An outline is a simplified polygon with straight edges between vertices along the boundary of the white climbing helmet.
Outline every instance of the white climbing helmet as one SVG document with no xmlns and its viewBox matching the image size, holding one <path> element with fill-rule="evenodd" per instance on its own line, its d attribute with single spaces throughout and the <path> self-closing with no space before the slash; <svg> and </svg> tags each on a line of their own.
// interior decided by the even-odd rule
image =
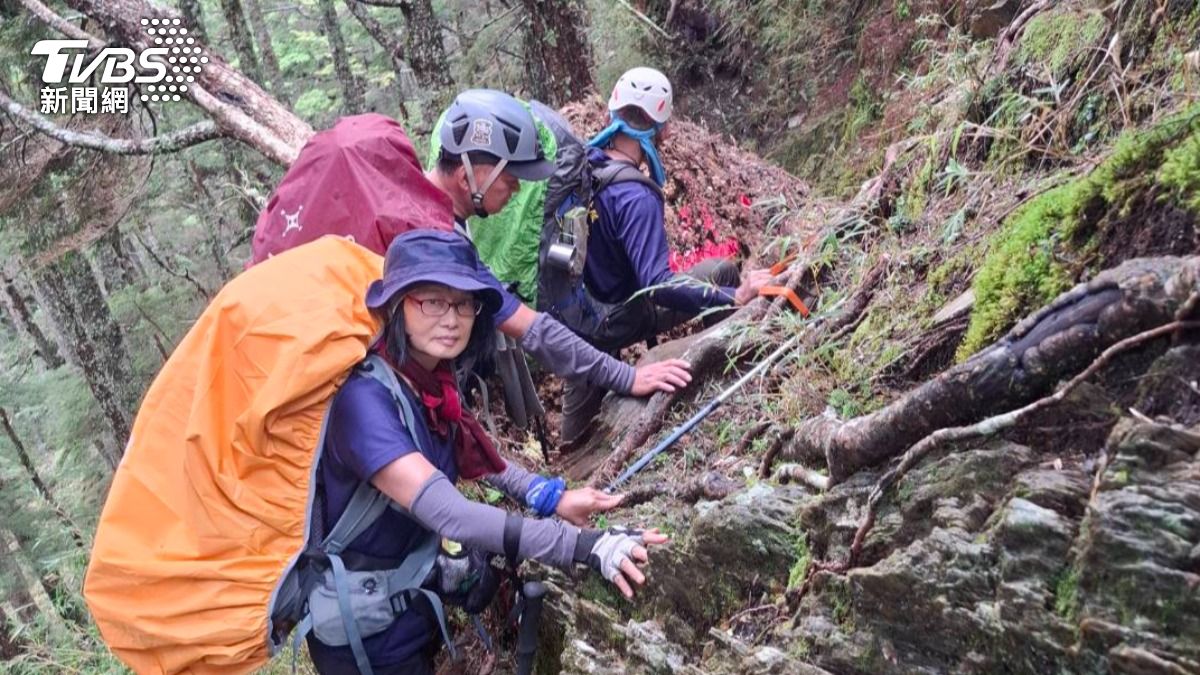
<svg viewBox="0 0 1200 675">
<path fill-rule="evenodd" d="M 659 71 L 648 67 L 636 67 L 624 73 L 614 86 L 608 104 L 609 111 L 615 111 L 630 105 L 636 106 L 644 111 L 658 124 L 664 124 L 672 115 L 672 87 L 667 77 Z"/>
</svg>

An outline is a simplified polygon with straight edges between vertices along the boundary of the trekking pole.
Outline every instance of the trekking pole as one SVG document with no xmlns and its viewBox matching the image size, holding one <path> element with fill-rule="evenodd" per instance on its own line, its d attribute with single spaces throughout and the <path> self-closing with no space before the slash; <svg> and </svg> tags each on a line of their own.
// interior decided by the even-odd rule
<svg viewBox="0 0 1200 675">
<path fill-rule="evenodd" d="M 638 472 L 657 456 L 677 442 L 682 436 L 694 428 L 742 386 L 797 345 L 799 341 L 807 332 L 807 330 L 792 337 L 757 365 L 720 394 L 692 417 L 679 426 L 665 439 L 645 454 L 616 478 L 605 490 L 611 492 Z M 824 316 L 815 318 L 808 326 L 810 329 L 822 321 Z"/>
<path fill-rule="evenodd" d="M 522 586 L 523 608 L 521 613 L 518 631 L 517 658 L 517 675 L 532 675 L 537 646 L 537 639 L 546 588 L 544 584 L 538 581 L 529 581 Z"/>
</svg>

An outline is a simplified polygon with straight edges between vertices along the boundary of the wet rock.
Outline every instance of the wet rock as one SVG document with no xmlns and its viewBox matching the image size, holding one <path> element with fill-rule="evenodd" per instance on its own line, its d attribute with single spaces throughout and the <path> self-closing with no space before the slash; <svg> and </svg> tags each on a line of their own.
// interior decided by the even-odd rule
<svg viewBox="0 0 1200 675">
<path fill-rule="evenodd" d="M 759 484 L 719 502 L 702 502 L 694 508 L 697 515 L 690 530 L 682 539 L 682 545 L 675 545 L 652 560 L 650 568 L 654 583 L 647 594 L 656 611 L 677 616 L 697 629 L 704 630 L 752 595 L 768 589 L 782 591 L 795 556 L 794 548 L 796 539 L 795 514 L 799 504 L 810 497 L 805 489 L 796 486 L 780 487 Z"/>
<path fill-rule="evenodd" d="M 1081 531 L 1078 556 L 1075 563 L 1077 586 L 1071 589 L 1065 607 L 1081 618 L 1082 639 L 1096 651 L 1085 655 L 1094 663 L 1144 663 L 1130 649 L 1150 649 L 1159 659 L 1196 672 L 1200 660 L 1200 578 L 1195 569 L 1194 550 L 1200 542 L 1200 462 L 1195 455 L 1200 448 L 1200 435 L 1178 427 L 1125 421 L 1114 429 L 1109 449 L 1114 456 L 1105 469 Z"/>
<path fill-rule="evenodd" d="M 1001 31 L 1014 19 L 1022 3 L 1018 0 L 1000 0 L 989 5 L 976 9 L 969 17 L 969 32 L 974 39 L 988 39 L 997 37 Z"/>
</svg>

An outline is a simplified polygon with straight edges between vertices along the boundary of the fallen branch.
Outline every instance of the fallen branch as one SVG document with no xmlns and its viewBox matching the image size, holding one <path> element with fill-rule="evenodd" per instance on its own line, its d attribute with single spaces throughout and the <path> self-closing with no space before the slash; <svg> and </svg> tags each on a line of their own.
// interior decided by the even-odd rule
<svg viewBox="0 0 1200 675">
<path fill-rule="evenodd" d="M 90 131 L 77 131 L 59 126 L 47 118 L 26 108 L 9 97 L 6 91 L 0 88 L 0 108 L 47 136 L 68 145 L 122 155 L 149 155 L 175 152 L 197 144 L 220 138 L 224 135 L 213 121 L 207 120 L 168 134 L 141 139 L 124 139 L 114 138 Z"/>
<path fill-rule="evenodd" d="M 732 454 L 736 456 L 742 456 L 756 439 L 763 436 L 769 432 L 773 426 L 770 421 L 764 420 L 758 422 L 751 426 L 743 436 L 735 448 Z"/>
<path fill-rule="evenodd" d="M 771 473 L 771 467 L 782 449 L 793 437 L 795 432 L 794 428 L 781 432 L 777 433 L 766 449 L 760 463 L 759 476 L 762 480 L 770 477 Z"/>
<path fill-rule="evenodd" d="M 874 488 L 868 501 L 867 511 L 855 534 L 845 566 L 841 571 L 856 566 L 863 544 L 875 521 L 879 504 L 889 488 L 931 452 L 952 443 L 974 438 L 993 436 L 1012 427 L 1035 412 L 1060 403 L 1078 386 L 1111 362 L 1114 357 L 1132 348 L 1154 339 L 1186 330 L 1200 329 L 1200 321 L 1173 321 L 1124 339 L 1110 346 L 1085 369 L 1069 381 L 1056 392 L 1018 409 L 990 417 L 968 426 L 941 429 L 929 435 L 905 452 L 899 464 L 881 477 Z"/>
<path fill-rule="evenodd" d="M 99 50 L 105 46 L 106 43 L 63 18 L 38 0 L 17 0 L 21 4 L 45 24 L 72 39 L 87 40 L 89 49 Z"/>
<path fill-rule="evenodd" d="M 720 500 L 744 486 L 740 482 L 731 480 L 716 472 L 707 472 L 680 484 L 674 484 L 663 481 L 635 488 L 627 492 L 621 503 L 621 507 L 630 507 L 662 497 L 666 497 L 679 501 L 693 503 L 702 499 L 709 500 Z"/>
</svg>

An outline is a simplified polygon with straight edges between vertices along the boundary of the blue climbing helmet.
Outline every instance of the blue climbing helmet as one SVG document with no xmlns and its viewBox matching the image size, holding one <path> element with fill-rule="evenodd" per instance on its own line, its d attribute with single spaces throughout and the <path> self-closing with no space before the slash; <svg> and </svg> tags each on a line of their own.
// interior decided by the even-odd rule
<svg viewBox="0 0 1200 675">
<path fill-rule="evenodd" d="M 460 93 L 446 110 L 440 133 L 441 153 L 458 156 L 467 170 L 466 177 L 476 211 L 481 216 L 486 216 L 482 209 L 483 196 L 504 170 L 522 181 L 539 181 L 547 179 L 555 170 L 555 164 L 546 158 L 540 144 L 536 125 L 527 107 L 512 96 L 499 91 L 487 89 L 472 89 Z M 477 185 L 471 163 L 471 153 L 485 153 L 497 159 L 494 168 L 482 184 Z"/>
</svg>

